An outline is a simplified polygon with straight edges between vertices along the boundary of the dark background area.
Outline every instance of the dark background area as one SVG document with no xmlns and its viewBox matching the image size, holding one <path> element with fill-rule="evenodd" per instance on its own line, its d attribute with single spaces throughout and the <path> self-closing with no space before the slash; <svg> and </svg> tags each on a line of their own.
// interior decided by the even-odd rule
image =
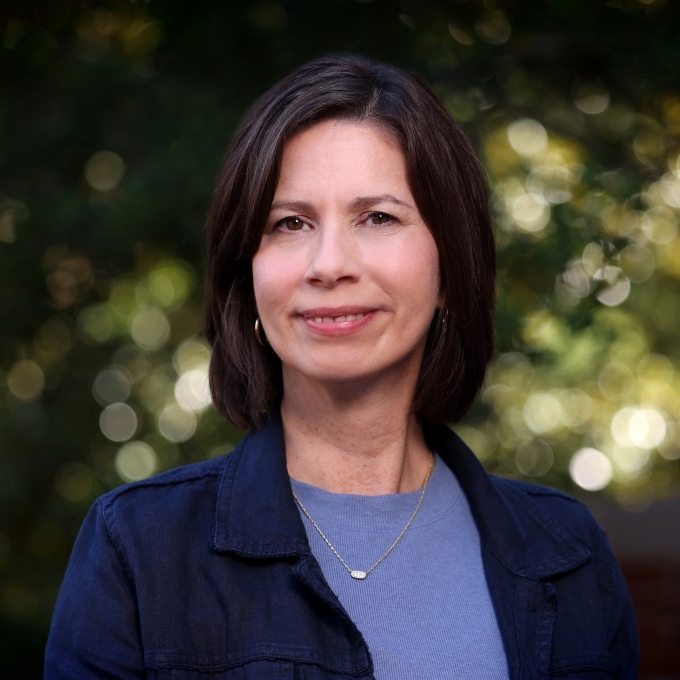
<svg viewBox="0 0 680 680">
<path fill-rule="evenodd" d="M 352 51 L 421 72 L 463 124 L 488 168 L 498 225 L 499 291 L 496 357 L 482 395 L 458 430 L 492 472 L 560 487 L 588 502 L 609 533 L 626 572 L 640 617 L 645 677 L 680 677 L 680 533 L 676 498 L 680 489 L 680 239 L 680 4 L 662 0 L 518 0 L 209 2 L 56 0 L 4 4 L 0 14 L 0 659 L 5 677 L 38 678 L 53 605 L 74 537 L 94 498 L 118 485 L 182 463 L 227 453 L 242 434 L 217 418 L 204 397 L 203 377 L 209 352 L 202 337 L 202 285 L 205 218 L 220 161 L 235 125 L 256 97 L 296 65 L 331 51 Z"/>
</svg>

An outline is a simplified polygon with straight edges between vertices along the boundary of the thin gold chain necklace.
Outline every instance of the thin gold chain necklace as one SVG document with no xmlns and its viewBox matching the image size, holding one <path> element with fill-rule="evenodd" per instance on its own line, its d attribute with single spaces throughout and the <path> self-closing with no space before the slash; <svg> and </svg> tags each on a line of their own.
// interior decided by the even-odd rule
<svg viewBox="0 0 680 680">
<path fill-rule="evenodd" d="M 432 455 L 428 471 L 423 486 L 419 501 L 413 513 L 405 526 L 396 539 L 384 554 L 366 571 L 358 570 L 354 570 L 349 567 L 316 523 L 293 490 L 293 496 L 302 511 L 309 520 L 324 541 L 353 579 L 360 580 L 364 580 L 389 554 L 395 547 L 404 535 L 415 518 L 422 504 L 427 486 L 434 467 L 435 461 L 434 455 Z"/>
</svg>

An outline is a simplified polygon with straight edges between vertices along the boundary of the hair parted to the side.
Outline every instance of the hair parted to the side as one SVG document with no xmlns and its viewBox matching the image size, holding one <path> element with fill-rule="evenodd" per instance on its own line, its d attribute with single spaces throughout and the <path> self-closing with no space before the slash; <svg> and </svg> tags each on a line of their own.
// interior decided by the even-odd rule
<svg viewBox="0 0 680 680">
<path fill-rule="evenodd" d="M 486 177 L 473 148 L 460 127 L 421 77 L 353 55 L 330 55 L 305 64 L 277 83 L 255 103 L 234 135 L 221 169 L 208 220 L 206 335 L 212 347 L 210 386 L 216 411 L 243 429 L 257 426 L 282 394 L 281 362 L 271 348 L 258 345 L 253 329 L 257 314 L 252 279 L 252 260 L 259 246 L 277 184 L 283 147 L 293 136 L 319 121 L 334 119 L 377 125 L 395 136 L 405 154 L 411 189 L 421 215 L 433 234 L 439 252 L 444 308 L 432 320 L 414 400 L 414 411 L 421 420 L 429 422 L 456 422 L 465 414 L 481 386 L 493 349 L 493 317 L 495 298 L 495 251 Z"/>
</svg>

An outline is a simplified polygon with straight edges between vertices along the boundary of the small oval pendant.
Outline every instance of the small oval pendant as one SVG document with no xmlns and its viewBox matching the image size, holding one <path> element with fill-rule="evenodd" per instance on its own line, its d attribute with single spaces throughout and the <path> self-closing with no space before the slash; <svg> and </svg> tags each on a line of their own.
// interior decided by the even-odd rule
<svg viewBox="0 0 680 680">
<path fill-rule="evenodd" d="M 352 571 L 351 572 L 351 577 L 358 580 L 362 580 L 365 579 L 367 575 L 366 572 L 359 570 L 354 570 Z"/>
</svg>

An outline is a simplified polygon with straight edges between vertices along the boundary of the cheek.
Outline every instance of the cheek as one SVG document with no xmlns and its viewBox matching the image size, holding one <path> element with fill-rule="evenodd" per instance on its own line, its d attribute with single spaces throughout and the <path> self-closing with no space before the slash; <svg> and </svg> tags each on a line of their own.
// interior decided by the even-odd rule
<svg viewBox="0 0 680 680">
<path fill-rule="evenodd" d="M 276 276 L 276 259 L 271 257 L 265 252 L 258 252 L 255 256 L 252 263 L 253 283 L 258 314 L 262 317 L 268 316 L 268 310 L 275 302 L 277 295 L 277 287 L 275 286 Z"/>
<path fill-rule="evenodd" d="M 278 312 L 285 308 L 293 292 L 297 288 L 299 280 L 297 268 L 294 264 L 294 258 L 284 257 L 274 250 L 265 249 L 257 252 L 252 263 L 253 285 L 258 312 L 264 324 L 270 325 L 275 322 Z"/>
<path fill-rule="evenodd" d="M 386 257 L 386 253 L 376 260 L 379 264 L 378 276 L 382 277 L 388 290 L 392 289 L 394 295 L 403 301 L 409 312 L 417 317 L 424 316 L 430 318 L 438 301 L 440 287 L 439 260 L 436 245 L 429 231 L 416 237 L 405 239 Z"/>
</svg>

